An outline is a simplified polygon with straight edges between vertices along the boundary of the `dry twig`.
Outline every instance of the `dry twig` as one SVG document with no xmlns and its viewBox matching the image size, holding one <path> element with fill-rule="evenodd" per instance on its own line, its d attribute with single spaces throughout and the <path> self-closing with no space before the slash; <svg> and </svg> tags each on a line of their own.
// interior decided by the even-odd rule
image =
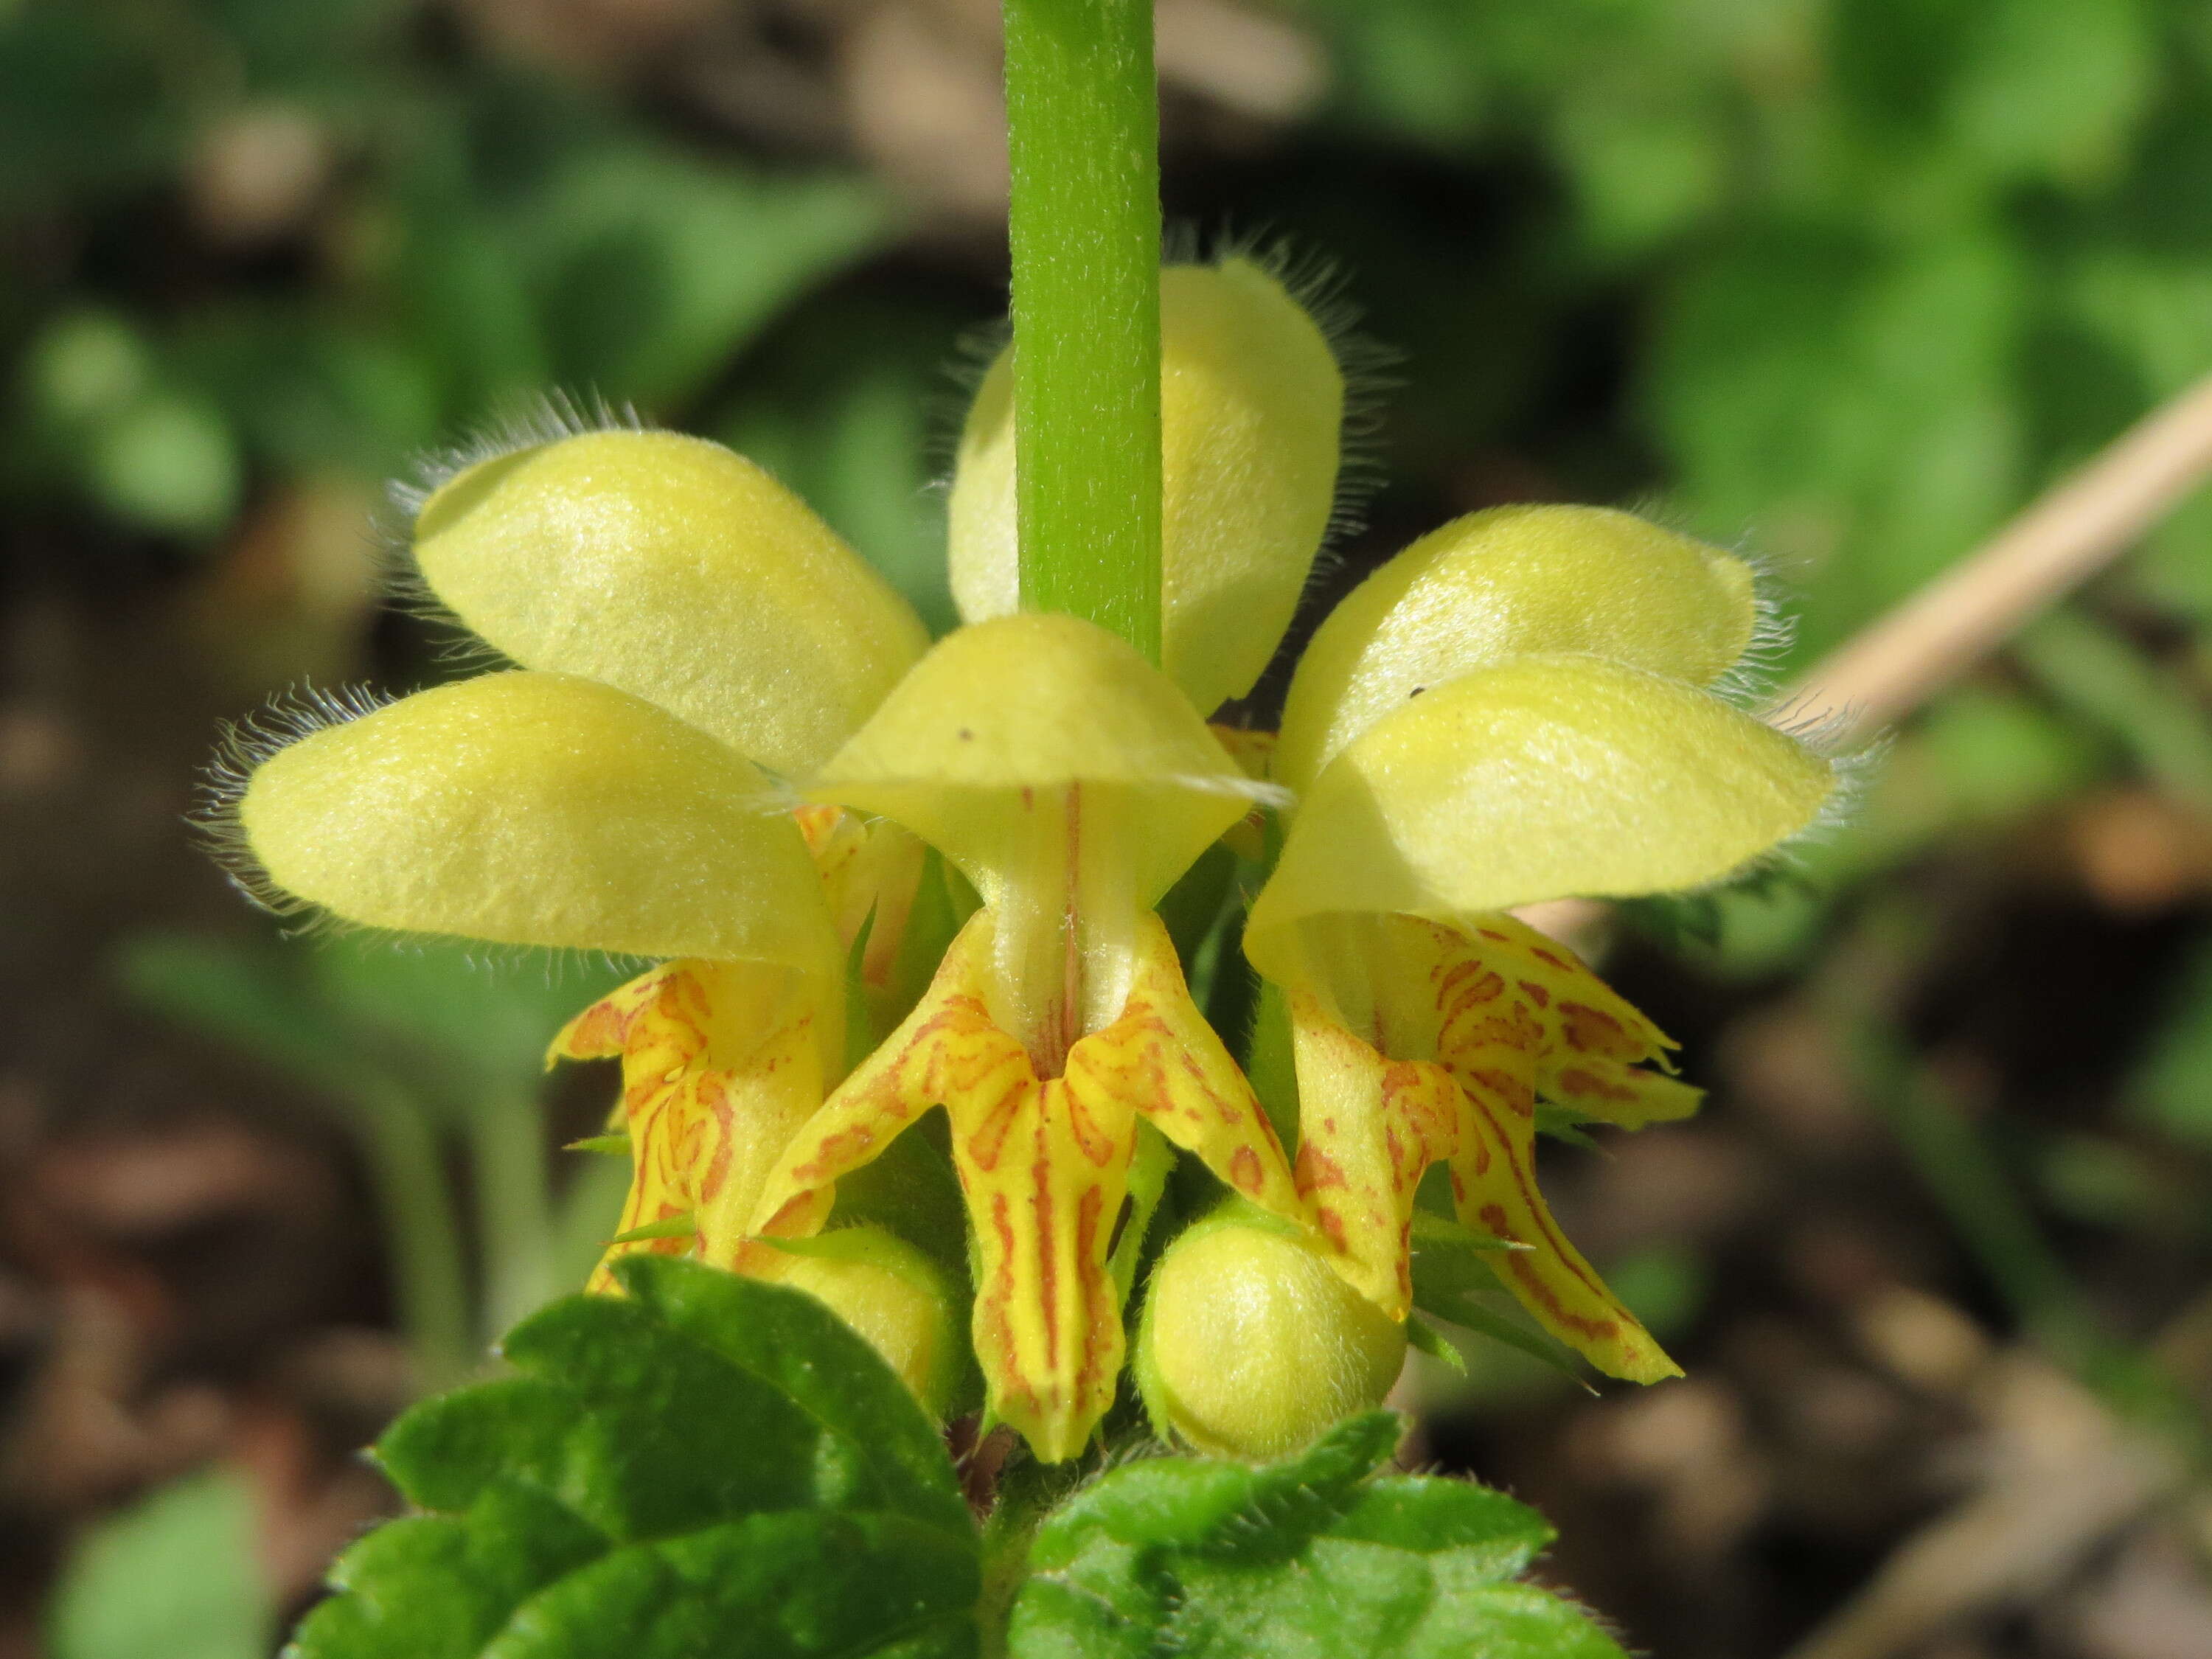
<svg viewBox="0 0 2212 1659">
<path fill-rule="evenodd" d="M 1975 552 L 1826 657 L 1803 677 L 1789 700 L 1801 709 L 1822 706 L 1849 710 L 1845 739 L 1867 736 L 1901 717 L 1988 655 L 2030 618 L 2097 573 L 2167 514 L 2212 473 L 2212 375 L 2142 419 L 2080 470 L 2046 491 Z"/>
</svg>

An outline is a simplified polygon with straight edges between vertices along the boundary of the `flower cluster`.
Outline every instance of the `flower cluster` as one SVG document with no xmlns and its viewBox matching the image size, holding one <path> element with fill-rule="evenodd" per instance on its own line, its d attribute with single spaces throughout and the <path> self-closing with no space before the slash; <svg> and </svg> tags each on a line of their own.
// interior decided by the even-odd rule
<svg viewBox="0 0 2212 1659">
<path fill-rule="evenodd" d="M 1054 1461 L 1079 1453 L 1114 1400 L 1125 1360 L 1125 1315 L 1152 1213 L 1177 1163 L 1211 1171 L 1225 1206 L 1176 1241 L 1152 1279 L 1146 1396 L 1194 1442 L 1225 1451 L 1272 1449 L 1300 1425 L 1236 1426 L 1238 1366 L 1281 1363 L 1246 1327 L 1279 1304 L 1323 1356 L 1310 1389 L 1333 1412 L 1374 1397 L 1402 1354 L 1417 1211 L 1446 1202 L 1462 1228 L 1511 1245 L 1488 1258 L 1536 1321 L 1611 1375 L 1651 1381 L 1674 1367 L 1554 1225 L 1534 1178 L 1540 1101 L 1627 1128 L 1686 1115 L 1698 1095 L 1662 1069 L 1668 1041 L 1567 951 L 1507 914 L 1534 901 L 1672 890 L 1720 879 L 1816 821 L 1834 789 L 1831 763 L 1729 695 L 1760 627 L 1751 571 L 1736 558 L 1620 513 L 1577 507 L 1500 508 L 1449 523 L 1384 564 L 1329 615 L 1299 661 L 1275 738 L 1208 726 L 1207 712 L 1249 691 L 1281 643 L 1330 523 L 1338 486 L 1345 380 L 1323 331 L 1266 270 L 1239 258 L 1163 273 L 1164 664 L 1084 621 L 1019 609 L 1011 362 L 992 366 L 966 422 L 950 501 L 951 578 L 964 624 L 933 645 L 903 602 L 795 497 L 746 459 L 700 439 L 617 427 L 532 434 L 454 465 L 419 503 L 412 554 L 428 592 L 513 666 L 298 732 L 249 757 L 228 808 L 261 896 L 374 927 L 637 955 L 659 964 L 572 1022 L 554 1055 L 618 1057 L 635 1178 L 617 1242 L 801 1284 L 847 1312 L 934 1406 L 947 1406 L 972 1352 L 990 1412 Z M 1297 1098 L 1273 1118 L 1194 1000 L 1158 905 L 1226 836 L 1249 881 L 1243 947 L 1289 1033 Z"/>
</svg>

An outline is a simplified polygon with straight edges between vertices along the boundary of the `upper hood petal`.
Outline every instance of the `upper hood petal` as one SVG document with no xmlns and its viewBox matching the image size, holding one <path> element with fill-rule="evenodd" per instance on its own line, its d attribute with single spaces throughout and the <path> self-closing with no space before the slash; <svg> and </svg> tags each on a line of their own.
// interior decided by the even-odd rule
<svg viewBox="0 0 2212 1659">
<path fill-rule="evenodd" d="M 1277 280 L 1249 259 L 1232 258 L 1218 266 L 1173 265 L 1161 272 L 1163 474 L 1163 659 L 1167 672 L 1202 713 L 1250 690 L 1286 631 L 1333 514 L 1345 400 L 1344 380 L 1322 330 Z M 950 574 L 963 617 L 970 623 L 1014 613 L 1018 603 L 1012 350 L 996 359 L 981 383 L 963 431 L 950 503 Z"/>
<path fill-rule="evenodd" d="M 414 557 L 430 591 L 487 642 L 522 666 L 587 676 L 653 702 L 773 770 L 793 774 L 816 766 L 854 731 L 927 645 L 927 635 L 906 602 L 793 495 L 753 463 L 707 440 L 659 431 L 588 432 L 484 460 L 455 476 L 426 500 L 415 524 Z"/>
<path fill-rule="evenodd" d="M 275 888 L 357 924 L 529 945 L 773 963 L 835 982 L 839 955 L 819 884 L 799 830 L 757 771 L 733 751 L 653 705 L 592 679 L 513 671 L 421 692 L 349 722 L 315 731 L 274 753 L 252 774 L 234 811 L 247 848 Z"/>
<path fill-rule="evenodd" d="M 1026 857 L 1032 810 L 1048 793 L 1079 785 L 1096 808 L 1091 821 L 1116 825 L 1139 908 L 1152 905 L 1212 840 L 1244 815 L 1266 787 L 1249 781 L 1176 688 L 1119 637 L 1069 615 L 1030 613 L 963 627 L 938 643 L 805 789 L 811 797 L 892 817 L 933 844 L 982 885 Z"/>
<path fill-rule="evenodd" d="M 1328 763 L 1297 814 L 1277 868 L 1253 908 L 1246 939 L 1255 964 L 1281 978 L 1289 925 L 1305 916 L 1338 911 L 1412 914 L 1444 920 L 1568 896 L 1623 896 L 1688 888 L 1717 879 L 1815 822 L 1835 787 L 1833 763 L 1796 739 L 1684 682 L 1595 656 L 1529 656 L 1462 676 L 1413 699 L 1370 727 Z"/>
<path fill-rule="evenodd" d="M 1273 775 L 1303 793 L 1333 756 L 1419 690 L 1432 690 L 1459 675 L 1522 654 L 1589 653 L 1702 686 L 1711 684 L 1738 663 L 1753 642 L 1759 619 L 1753 572 L 1740 558 L 1627 514 L 1587 506 L 1505 507 L 1465 516 L 1416 541 L 1367 578 L 1326 619 L 1302 658 L 1287 697 Z"/>
</svg>

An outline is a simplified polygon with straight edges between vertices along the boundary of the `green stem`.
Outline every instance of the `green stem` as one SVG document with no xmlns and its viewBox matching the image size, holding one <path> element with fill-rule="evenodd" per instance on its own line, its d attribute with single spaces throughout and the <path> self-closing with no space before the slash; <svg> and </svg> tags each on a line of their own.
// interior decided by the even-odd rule
<svg viewBox="0 0 2212 1659">
<path fill-rule="evenodd" d="M 982 1591 L 977 1612 L 981 1659 L 1006 1659 L 1010 1650 L 1009 1626 L 1013 1602 L 1026 1577 L 1030 1552 L 1036 1533 L 1052 1510 L 1068 1494 L 1077 1482 L 1067 1472 L 1073 1466 L 1038 1464 L 1017 1449 L 998 1482 L 992 1510 L 981 1531 Z"/>
<path fill-rule="evenodd" d="M 1118 633 L 1157 664 L 1161 640 L 1161 449 L 1159 368 L 1158 100 L 1152 57 L 1152 0 L 1005 0 L 1006 77 L 1012 185 L 1010 210 L 1021 605 L 1025 610 L 1072 612 Z"/>
<path fill-rule="evenodd" d="M 426 1392 L 459 1382 L 471 1367 L 478 1352 L 471 1334 L 461 1243 L 451 1189 L 440 1147 L 426 1112 L 403 1089 L 361 1077 L 347 1090 L 384 1222 L 398 1319 Z"/>
<path fill-rule="evenodd" d="M 556 1240 L 544 1121 L 534 1096 L 524 1093 L 481 1103 L 469 1118 L 480 1253 L 484 1269 L 483 1334 L 488 1343 L 548 1299 L 554 1290 Z"/>
</svg>

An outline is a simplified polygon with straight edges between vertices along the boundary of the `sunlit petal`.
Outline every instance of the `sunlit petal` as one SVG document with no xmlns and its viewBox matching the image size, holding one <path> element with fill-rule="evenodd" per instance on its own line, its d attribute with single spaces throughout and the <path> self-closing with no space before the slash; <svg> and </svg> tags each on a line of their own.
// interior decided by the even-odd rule
<svg viewBox="0 0 2212 1659">
<path fill-rule="evenodd" d="M 1333 610 L 1299 660 L 1284 714 L 1274 776 L 1295 791 L 1306 791 L 1328 761 L 1376 721 L 1396 711 L 1418 688 L 1431 691 L 1462 674 L 1523 654 L 1587 653 L 1704 686 L 1734 667 L 1751 644 L 1758 620 L 1752 569 L 1735 556 L 1623 513 L 1579 505 L 1499 507 L 1458 519 L 1415 542 L 1375 572 Z"/>
<path fill-rule="evenodd" d="M 851 733 L 925 647 L 927 636 L 907 604 L 793 494 L 754 464 L 708 441 L 672 433 L 618 430 L 587 433 L 482 461 L 447 483 L 425 502 L 415 526 L 414 556 L 424 580 L 439 599 L 498 651 L 526 667 L 585 675 L 649 699 L 772 769 L 792 774 L 817 764 Z"/>
<path fill-rule="evenodd" d="M 313 732 L 273 754 L 253 772 L 236 811 L 249 850 L 276 888 L 356 924 L 521 945 L 764 962 L 835 979 L 836 944 L 801 835 L 754 768 L 722 744 L 651 704 L 596 681 L 516 671 L 422 692 L 356 720 Z"/>
<path fill-rule="evenodd" d="M 1253 910 L 1247 948 L 1266 972 L 1274 933 L 1299 917 L 1333 911 L 1394 912 L 1449 918 L 1574 895 L 1620 896 L 1678 890 L 1717 880 L 1816 822 L 1834 789 L 1833 766 L 1796 739 L 1680 681 L 1593 657 L 1531 657 L 1473 672 L 1413 699 L 1370 728 L 1326 768 L 1299 811 L 1278 867 Z"/>
<path fill-rule="evenodd" d="M 1071 616 L 1012 616 L 963 628 L 939 641 L 806 787 L 811 796 L 895 818 L 939 848 L 985 890 L 1030 859 L 1041 812 L 1058 822 L 1062 793 L 1074 785 L 1127 872 L 1127 902 L 1147 908 L 1264 791 L 1249 779 L 1172 683 L 1115 635 Z"/>
<path fill-rule="evenodd" d="M 1218 266 L 1176 265 L 1162 271 L 1163 562 L 1164 659 L 1167 672 L 1201 712 L 1249 690 L 1286 630 L 1333 512 L 1344 405 L 1344 380 L 1321 329 L 1276 279 L 1249 260 L 1234 258 Z M 1012 351 L 1002 353 L 982 380 L 963 432 L 950 506 L 951 576 L 963 616 L 971 623 L 1011 614 L 1018 608 Z"/>
</svg>

